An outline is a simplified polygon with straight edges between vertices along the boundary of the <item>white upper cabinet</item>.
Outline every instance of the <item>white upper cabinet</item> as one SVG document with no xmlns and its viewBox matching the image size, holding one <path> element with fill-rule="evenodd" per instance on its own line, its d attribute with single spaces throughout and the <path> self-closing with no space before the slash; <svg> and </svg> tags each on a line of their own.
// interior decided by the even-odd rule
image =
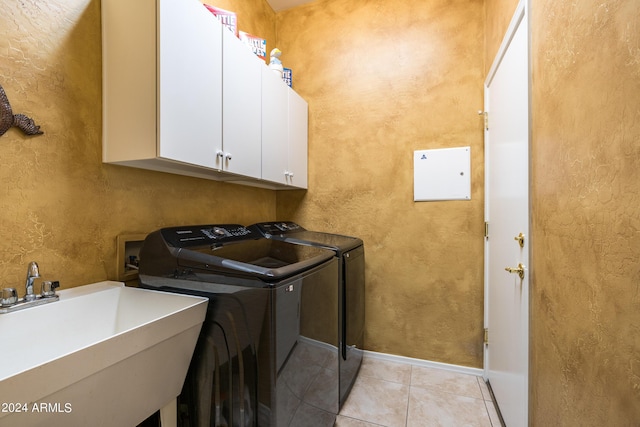
<svg viewBox="0 0 640 427">
<path fill-rule="evenodd" d="M 263 119 L 262 124 L 262 179 L 289 187 L 307 189 L 307 179 L 308 107 L 306 102 L 290 88 L 272 71 L 267 69 L 263 71 L 262 88 L 263 93 L 262 100 Z"/>
<path fill-rule="evenodd" d="M 292 90 L 288 91 L 289 108 L 288 112 L 289 122 L 288 179 L 288 184 L 295 187 L 306 189 L 308 184 L 308 105 L 306 101 Z"/>
<path fill-rule="evenodd" d="M 269 181 L 285 185 L 287 184 L 288 160 L 288 128 L 289 124 L 288 115 L 288 93 L 289 89 L 279 76 L 267 68 L 262 71 L 262 109 L 263 113 L 262 122 L 262 178 Z"/>
<path fill-rule="evenodd" d="M 103 161 L 125 165 L 216 179 L 225 179 L 215 169 L 216 156 L 215 147 L 222 139 L 222 25 L 196 0 L 102 0 L 103 73 Z"/>
<path fill-rule="evenodd" d="M 209 11 L 197 1 L 160 0 L 159 5 L 159 47 L 158 70 L 159 85 L 158 94 L 158 118 L 159 133 L 158 155 L 163 158 L 212 168 L 216 168 L 216 150 L 222 143 L 222 55 L 222 27 Z"/>
<path fill-rule="evenodd" d="M 223 137 L 222 144 L 217 146 L 219 166 L 226 171 L 248 177 L 261 178 L 261 70 L 266 67 L 263 61 L 254 54 L 230 31 L 224 30 L 223 35 L 223 84 L 222 88 L 223 111 L 222 115 L 223 123 Z"/>
<path fill-rule="evenodd" d="M 264 62 L 230 32 L 197 0 L 102 0 L 103 98 L 103 162 L 276 189 L 291 188 L 306 188 L 306 103 L 270 71 Z M 305 111 L 293 112 L 291 99 L 295 95 Z M 292 140 L 304 142 L 304 147 L 291 148 Z M 296 150 L 305 151 L 293 160 Z M 263 123 L 273 124 L 267 130 Z"/>
</svg>

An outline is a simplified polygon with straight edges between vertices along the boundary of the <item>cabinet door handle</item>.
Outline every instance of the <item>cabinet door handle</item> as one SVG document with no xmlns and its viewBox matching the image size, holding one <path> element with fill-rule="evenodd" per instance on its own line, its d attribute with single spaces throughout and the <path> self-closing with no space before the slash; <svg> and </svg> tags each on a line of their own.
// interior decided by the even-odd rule
<svg viewBox="0 0 640 427">
<path fill-rule="evenodd" d="M 227 160 L 231 160 L 232 158 L 232 157 L 231 153 L 226 153 L 225 157 Z"/>
<path fill-rule="evenodd" d="M 224 152 L 221 150 L 217 150 L 216 152 L 216 156 L 222 158 L 224 156 Z"/>
</svg>

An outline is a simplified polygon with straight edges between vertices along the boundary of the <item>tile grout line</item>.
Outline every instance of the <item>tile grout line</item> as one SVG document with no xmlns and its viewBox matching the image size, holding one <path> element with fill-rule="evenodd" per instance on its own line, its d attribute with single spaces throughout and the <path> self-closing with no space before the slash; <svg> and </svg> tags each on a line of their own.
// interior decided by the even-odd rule
<svg viewBox="0 0 640 427">
<path fill-rule="evenodd" d="M 489 420 L 490 427 L 494 427 L 487 406 L 487 402 L 485 399 L 480 382 L 482 377 L 471 374 L 466 375 L 472 375 L 476 377 L 476 384 L 478 388 L 480 395 L 480 399 L 462 394 L 447 391 L 443 391 L 436 387 L 415 387 L 418 388 L 422 388 L 426 390 L 432 390 L 438 392 L 471 399 L 478 400 L 482 401 L 486 416 Z M 413 373 L 414 367 L 418 367 L 418 365 L 410 364 L 411 368 L 409 382 L 409 389 L 406 413 L 406 418 L 405 427 L 409 427 L 409 407 L 411 399 L 411 391 L 413 387 Z"/>
<path fill-rule="evenodd" d="M 481 377 L 477 377 L 477 383 L 480 390 L 484 406 L 486 414 L 489 420 L 489 424 L 493 427 L 493 424 L 489 412 L 485 395 L 482 386 L 480 382 L 481 381 Z"/>
<path fill-rule="evenodd" d="M 494 426 L 494 422 L 489 410 L 489 403 L 492 407 L 496 407 L 493 401 L 493 398 L 490 393 L 487 385 L 487 392 L 489 392 L 489 400 L 486 399 L 481 385 L 480 385 L 480 381 L 484 381 L 483 377 L 478 377 L 478 385 L 480 386 L 485 408 L 485 410 L 487 413 L 491 427 L 502 427 L 500 426 Z"/>
<path fill-rule="evenodd" d="M 485 407 L 486 412 L 487 410 L 487 414 L 489 418 L 490 425 L 493 427 L 494 427 L 492 418 L 489 414 L 489 409 L 487 405 L 487 401 L 486 400 L 484 401 Z"/>
<path fill-rule="evenodd" d="M 352 420 L 359 421 L 359 422 L 374 426 L 383 427 L 388 427 L 383 424 L 380 424 L 376 422 L 368 421 L 362 419 L 349 416 L 340 415 L 341 417 L 346 418 Z"/>
<path fill-rule="evenodd" d="M 409 427 L 409 408 L 411 397 L 411 391 L 413 379 L 413 373 L 414 365 L 410 364 L 410 371 L 408 388 L 407 401 L 405 416 L 405 427 Z"/>
<path fill-rule="evenodd" d="M 408 392 L 406 400 L 405 415 L 405 422 L 404 427 L 409 427 L 411 424 L 409 418 L 411 411 L 411 398 L 414 380 L 414 376 L 416 369 L 423 367 L 419 364 L 408 363 L 410 364 L 404 364 L 409 366 L 409 374 L 408 383 L 403 383 L 408 386 Z M 478 412 L 476 417 L 480 417 L 486 421 L 488 417 L 489 423 L 483 425 L 491 427 L 496 427 L 490 414 L 488 404 L 492 402 L 487 403 L 480 381 L 483 380 L 481 376 L 470 373 L 464 373 L 464 375 L 470 375 L 476 377 L 476 386 L 478 389 L 480 398 L 483 402 L 484 413 Z M 432 390 L 442 393 L 463 397 L 467 399 L 477 400 L 479 398 L 466 394 L 460 394 L 456 392 L 439 390 L 441 389 L 432 386 L 420 387 L 416 386 L 416 389 Z M 374 380 L 402 385 L 403 381 L 384 379 L 374 375 L 363 375 Z M 362 419 L 349 417 L 346 418 L 357 419 L 358 421 L 371 423 Z M 384 424 L 380 424 L 374 423 L 373 426 L 377 426 L 384 427 Z M 458 375 L 463 373 L 457 371 Z M 438 370 L 443 369 L 434 368 Z M 451 371 L 444 369 L 444 371 Z M 476 421 L 480 421 L 478 418 Z"/>
<path fill-rule="evenodd" d="M 479 393 L 480 397 L 468 394 L 460 393 L 457 391 L 443 390 L 437 385 L 432 384 L 420 385 L 416 385 L 415 388 L 425 390 L 429 390 L 444 394 L 477 400 L 485 401 L 484 395 L 482 392 L 481 386 L 477 383 L 477 385 L 479 388 Z M 474 376 L 477 382 L 481 377 L 470 374 L 460 374 L 463 375 L 467 375 Z"/>
</svg>

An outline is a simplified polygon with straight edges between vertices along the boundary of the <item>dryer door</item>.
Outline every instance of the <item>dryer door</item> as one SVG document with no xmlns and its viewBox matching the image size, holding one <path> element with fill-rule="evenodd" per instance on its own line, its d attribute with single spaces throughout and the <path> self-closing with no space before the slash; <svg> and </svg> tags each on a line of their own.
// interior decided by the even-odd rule
<svg viewBox="0 0 640 427">
<path fill-rule="evenodd" d="M 254 289 L 244 290 L 238 287 L 238 292 L 231 294 L 220 294 L 210 298 L 208 313 L 199 338 L 182 392 L 178 399 L 179 410 L 178 425 L 183 427 L 200 426 L 257 426 L 257 365 L 255 345 L 251 322 L 246 316 L 246 312 L 254 312 L 262 319 L 266 305 L 266 297 L 261 290 Z"/>
</svg>

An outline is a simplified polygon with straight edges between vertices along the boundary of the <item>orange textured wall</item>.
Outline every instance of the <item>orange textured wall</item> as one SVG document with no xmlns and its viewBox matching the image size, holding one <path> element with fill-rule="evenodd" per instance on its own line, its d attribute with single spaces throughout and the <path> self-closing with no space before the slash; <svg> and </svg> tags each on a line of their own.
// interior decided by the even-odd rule
<svg viewBox="0 0 640 427">
<path fill-rule="evenodd" d="M 531 305 L 531 351 L 532 425 L 635 426 L 640 422 L 640 238 L 640 93 L 640 1 L 607 2 L 592 0 L 573 2 L 540 0 L 532 3 L 533 109 L 532 173 L 533 245 L 533 279 Z"/>
<path fill-rule="evenodd" d="M 366 250 L 367 309 L 365 347 L 370 350 L 476 367 L 482 366 L 483 310 L 483 164 L 482 123 L 476 112 L 482 108 L 484 12 L 482 0 L 387 1 L 381 0 L 322 0 L 277 13 L 277 38 L 284 65 L 293 69 L 293 87 L 309 102 L 309 192 L 279 192 L 277 201 L 278 219 L 293 219 L 308 228 L 363 237 Z M 413 202 L 413 150 L 458 146 L 472 146 L 472 201 Z"/>
<path fill-rule="evenodd" d="M 275 219 L 275 192 L 192 178 L 101 164 L 101 65 L 100 4 L 99 0 L 58 0 L 23 2 L 0 0 L 0 83 L 6 91 L 14 111 L 32 116 L 44 132 L 42 136 L 26 137 L 17 129 L 12 129 L 0 138 L 0 278 L 1 287 L 16 286 L 22 294 L 28 261 L 37 260 L 44 279 L 61 280 L 61 287 L 66 288 L 116 277 L 116 235 L 130 233 L 146 233 L 162 226 L 187 223 L 230 222 L 250 223 L 268 218 Z M 268 16 L 252 15 L 251 21 L 273 23 Z M 263 0 L 244 2 L 263 5 Z"/>
</svg>

